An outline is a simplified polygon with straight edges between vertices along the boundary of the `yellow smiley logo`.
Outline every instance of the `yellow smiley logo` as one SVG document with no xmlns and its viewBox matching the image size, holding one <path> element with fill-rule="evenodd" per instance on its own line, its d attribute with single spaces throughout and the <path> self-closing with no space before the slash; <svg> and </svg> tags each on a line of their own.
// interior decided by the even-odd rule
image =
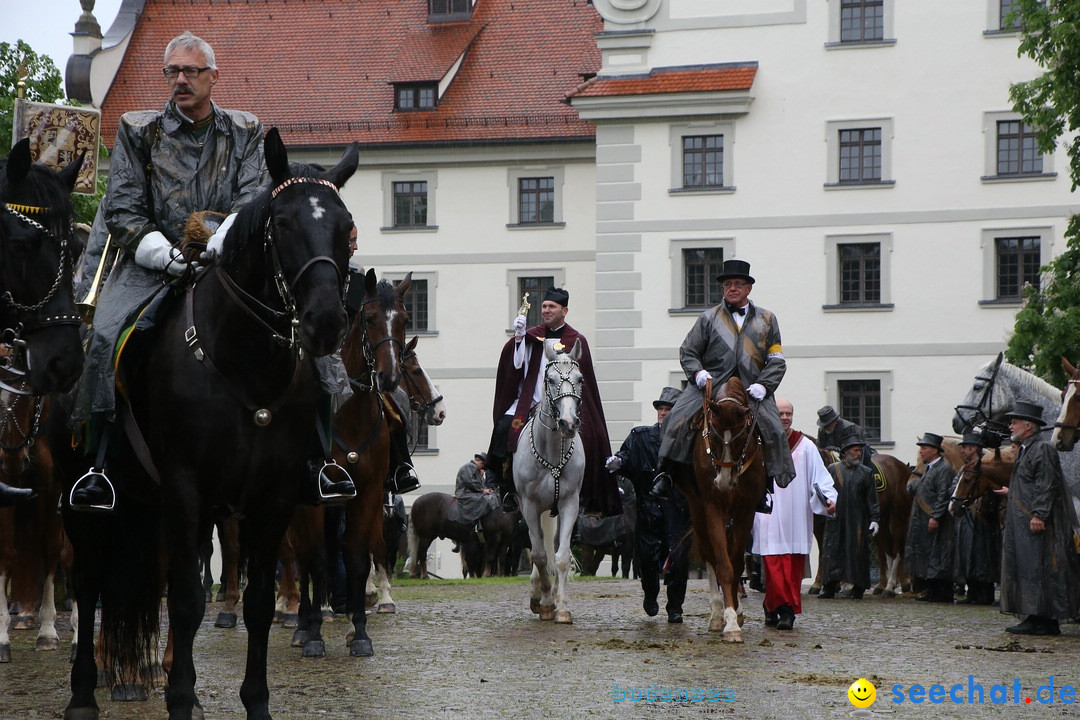
<svg viewBox="0 0 1080 720">
<path fill-rule="evenodd" d="M 868 707 L 873 704 L 876 699 L 876 689 L 874 685 L 864 678 L 860 678 L 853 683 L 848 689 L 848 697 L 851 704 L 857 708 L 863 709 Z"/>
</svg>

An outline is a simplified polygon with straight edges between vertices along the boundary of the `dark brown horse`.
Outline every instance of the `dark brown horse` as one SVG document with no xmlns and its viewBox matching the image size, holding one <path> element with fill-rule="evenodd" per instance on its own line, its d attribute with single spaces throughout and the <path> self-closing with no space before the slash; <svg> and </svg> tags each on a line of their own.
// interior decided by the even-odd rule
<svg viewBox="0 0 1080 720">
<path fill-rule="evenodd" d="M 580 538 L 582 573 L 586 575 L 596 575 L 605 556 L 611 555 L 611 577 L 617 576 L 620 560 L 622 561 L 622 578 L 629 578 L 634 552 L 637 512 L 637 500 L 632 483 L 626 478 L 618 477 L 623 508 L 622 515 L 596 518 L 579 513 L 575 536 Z"/>
<path fill-rule="evenodd" d="M 477 541 L 474 523 L 458 523 L 447 519 L 454 496 L 445 493 L 431 492 L 420 497 L 412 504 L 409 527 L 409 552 L 411 560 L 411 577 L 428 579 L 427 560 L 428 549 L 435 538 L 451 539 L 464 547 Z M 477 561 L 469 563 L 472 576 L 488 577 L 498 572 L 500 565 L 500 554 L 505 555 L 521 514 L 516 511 L 507 515 L 500 507 L 495 507 L 479 520 L 484 536 L 481 567 L 476 567 Z"/>
<path fill-rule="evenodd" d="M 709 628 L 711 632 L 722 631 L 725 642 L 742 642 L 742 614 L 739 609 L 738 589 L 744 563 L 744 553 L 752 527 L 756 506 L 765 491 L 767 476 L 764 461 L 764 449 L 756 428 L 756 420 L 743 384 L 738 377 L 733 377 L 717 389 L 709 382 L 705 388 L 703 408 L 694 415 L 691 422 L 699 436 L 694 443 L 692 468 L 679 468 L 674 475 L 675 482 L 688 500 L 693 528 L 703 558 L 708 565 L 711 609 Z"/>
</svg>

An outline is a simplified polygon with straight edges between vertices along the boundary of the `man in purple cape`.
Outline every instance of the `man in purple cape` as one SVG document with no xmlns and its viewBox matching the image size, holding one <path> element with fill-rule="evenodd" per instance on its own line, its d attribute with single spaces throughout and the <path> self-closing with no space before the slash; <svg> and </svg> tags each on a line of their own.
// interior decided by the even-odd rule
<svg viewBox="0 0 1080 720">
<path fill-rule="evenodd" d="M 604 462 L 612 452 L 588 343 L 584 336 L 564 321 L 568 311 L 569 293 L 560 287 L 546 290 L 541 306 L 542 324 L 526 329 L 526 317 L 520 314 L 515 320 L 514 336 L 504 345 L 497 370 L 493 410 L 494 427 L 488 452 L 489 465 L 504 496 L 504 505 L 512 508 L 516 505 L 512 474 L 512 455 L 516 451 L 519 436 L 533 408 L 543 397 L 543 373 L 547 362 L 543 351 L 545 339 L 558 338 L 568 352 L 579 341 L 582 350 L 579 362 L 584 381 L 580 411 L 581 423 L 579 435 L 586 457 L 585 473 L 581 493 L 581 511 L 615 515 L 621 514 L 622 508 L 616 481 L 605 469 Z"/>
</svg>

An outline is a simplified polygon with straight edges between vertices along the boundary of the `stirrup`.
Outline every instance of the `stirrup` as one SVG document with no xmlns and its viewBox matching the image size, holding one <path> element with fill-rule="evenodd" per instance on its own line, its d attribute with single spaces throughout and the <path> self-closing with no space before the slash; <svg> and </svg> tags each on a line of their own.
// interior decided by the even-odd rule
<svg viewBox="0 0 1080 720">
<path fill-rule="evenodd" d="M 116 501 L 116 493 L 115 488 L 105 473 L 104 468 L 98 469 L 92 468 L 76 481 L 69 492 L 69 507 L 73 510 L 83 512 L 110 512 L 115 509 Z M 99 478 L 107 485 L 112 497 L 111 502 L 107 504 L 78 504 L 74 502 L 74 495 L 76 491 L 84 482 L 88 482 L 95 478 Z"/>
<path fill-rule="evenodd" d="M 317 478 L 319 497 L 322 504 L 339 504 L 344 503 L 356 497 L 356 489 L 351 477 L 346 470 L 332 459 L 328 459 L 320 468 Z M 323 479 L 332 486 L 346 483 L 352 488 L 351 493 L 324 493 L 323 488 Z M 332 481 L 331 473 L 337 473 L 344 477 L 336 481 Z"/>
<path fill-rule="evenodd" d="M 516 494 L 512 492 L 507 492 L 502 499 L 502 508 L 504 513 L 511 513 L 520 509 L 520 502 Z"/>
</svg>

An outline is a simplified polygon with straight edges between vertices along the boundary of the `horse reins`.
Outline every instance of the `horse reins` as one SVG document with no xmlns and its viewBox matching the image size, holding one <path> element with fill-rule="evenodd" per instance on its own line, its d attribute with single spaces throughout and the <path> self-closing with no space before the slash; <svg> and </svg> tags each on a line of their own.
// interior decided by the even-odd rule
<svg viewBox="0 0 1080 720">
<path fill-rule="evenodd" d="M 724 461 L 716 457 L 712 451 L 711 440 L 711 431 L 713 426 L 711 401 L 712 395 L 712 378 L 706 381 L 705 391 L 703 397 L 703 418 L 702 437 L 705 444 L 705 450 L 712 460 L 715 469 L 738 468 L 735 474 L 735 479 L 741 476 L 753 461 L 760 447 L 760 441 L 754 432 L 757 422 L 757 415 L 734 398 L 728 397 L 721 398 L 718 403 L 734 403 L 738 409 L 750 415 L 750 421 L 744 421 L 743 429 L 727 440 L 720 439 L 728 456 L 734 456 L 730 450 L 732 443 L 746 433 L 747 441 L 743 443 L 742 451 L 738 461 Z M 754 451 L 747 456 L 747 450 L 750 438 L 755 440 Z"/>
<path fill-rule="evenodd" d="M 567 397 L 574 398 L 580 407 L 582 394 L 570 378 L 574 368 L 580 368 L 576 360 L 570 359 L 570 365 L 565 373 L 554 363 L 549 363 L 546 368 L 544 381 L 546 404 L 550 405 L 552 413 L 550 417 L 554 420 L 558 417 L 556 403 L 561 399 Z M 560 479 L 563 469 L 573 454 L 575 438 L 571 438 L 568 448 L 565 439 L 560 435 L 560 459 L 557 466 L 550 462 L 541 455 L 536 445 L 536 433 L 531 431 L 531 451 L 535 460 L 551 473 L 554 483 L 554 497 L 552 507 L 553 512 L 557 507 L 560 493 Z M 548 388 L 547 375 L 553 367 L 559 375 L 558 394 L 553 396 Z M 536 415 L 541 425 L 545 428 L 554 431 L 558 429 L 553 425 L 549 426 L 542 420 L 545 415 L 543 403 L 537 407 Z M 572 391 L 565 393 L 561 391 L 564 384 L 569 384 Z"/>
<path fill-rule="evenodd" d="M 1069 424 L 1058 421 L 1054 423 L 1053 427 L 1071 431 L 1075 433 L 1080 432 L 1080 424 Z M 1074 393 L 1073 397 L 1075 398 L 1077 392 L 1080 392 L 1077 388 L 1080 387 L 1080 379 L 1069 379 L 1066 384 L 1074 386 Z"/>
</svg>

